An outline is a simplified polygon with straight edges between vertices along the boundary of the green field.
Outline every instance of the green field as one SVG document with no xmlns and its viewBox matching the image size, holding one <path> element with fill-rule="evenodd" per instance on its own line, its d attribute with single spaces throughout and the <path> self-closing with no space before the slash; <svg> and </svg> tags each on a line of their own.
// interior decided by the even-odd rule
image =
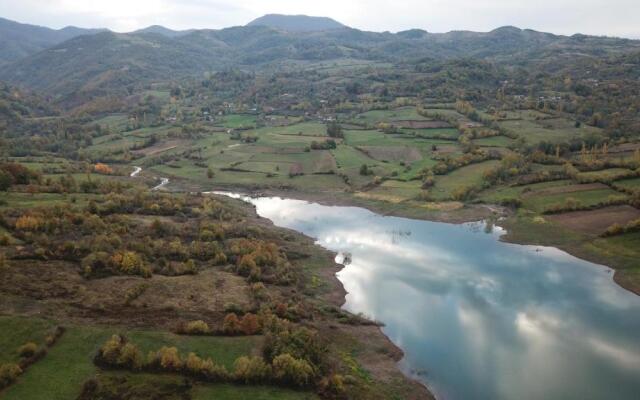
<svg viewBox="0 0 640 400">
<path fill-rule="evenodd" d="M 523 205 L 527 208 L 540 212 L 541 212 L 551 206 L 565 203 L 567 199 L 572 198 L 578 200 L 582 206 L 591 206 L 606 201 L 611 197 L 622 198 L 627 196 L 611 189 L 597 189 L 595 190 L 585 190 L 563 193 L 552 194 L 548 193 L 536 195 L 535 193 L 524 198 Z"/>
<path fill-rule="evenodd" d="M 601 130 L 584 124 L 579 127 L 575 127 L 574 123 L 569 120 L 561 118 L 556 118 L 551 120 L 547 119 L 543 120 L 528 119 L 500 121 L 499 125 L 523 138 L 528 143 L 537 143 L 542 141 L 553 142 L 561 142 L 571 140 L 572 138 L 579 137 L 590 134 L 599 134 Z"/>
<path fill-rule="evenodd" d="M 255 127 L 256 123 L 256 116 L 251 114 L 231 114 L 223 117 L 222 121 L 222 125 L 227 128 L 238 129 L 242 129 L 251 128 Z"/>
<path fill-rule="evenodd" d="M 470 165 L 460 168 L 442 176 L 436 176 L 436 182 L 433 188 L 429 189 L 429 195 L 435 200 L 447 200 L 451 199 L 453 192 L 459 188 L 464 188 L 477 185 L 481 183 L 484 172 L 498 165 L 500 161 L 492 160 Z"/>
<path fill-rule="evenodd" d="M 43 359 L 28 368 L 18 381 L 3 392 L 3 399 L 65 400 L 77 397 L 83 383 L 98 371 L 91 360 L 99 347 L 113 334 L 122 332 L 146 354 L 163 346 L 176 346 L 184 356 L 189 352 L 194 352 L 202 357 L 211 357 L 216 362 L 232 369 L 234 360 L 240 356 L 251 354 L 260 346 L 261 338 L 257 336 L 245 337 L 231 337 L 181 336 L 170 333 L 139 330 L 121 330 L 116 327 L 69 326 L 64 334 Z M 0 359 L 7 361 L 15 360 L 15 349 L 27 341 L 33 340 L 41 344 L 44 336 L 55 324 L 45 320 L 8 317 L 0 317 L 0 327 L 4 335 L 0 340 Z"/>
<path fill-rule="evenodd" d="M 513 144 L 514 140 L 504 136 L 495 136 L 491 137 L 476 139 L 472 141 L 477 145 L 483 147 L 507 147 Z"/>
<path fill-rule="evenodd" d="M 418 114 L 415 107 L 401 107 L 401 108 L 386 110 L 373 110 L 357 115 L 354 119 L 355 122 L 373 125 L 383 122 L 388 122 L 404 120 L 426 120 L 428 119 Z"/>
<path fill-rule="evenodd" d="M 632 179 L 627 179 L 616 181 L 615 180 L 615 184 L 624 188 L 625 188 L 636 191 L 640 190 L 640 178 L 636 178 Z"/>
<path fill-rule="evenodd" d="M 243 386 L 221 384 L 219 385 L 196 385 L 193 390 L 193 400 L 243 400 L 247 399 L 256 400 L 316 400 L 320 398 L 317 395 L 310 393 L 278 388 L 262 386 L 249 387 Z"/>
</svg>

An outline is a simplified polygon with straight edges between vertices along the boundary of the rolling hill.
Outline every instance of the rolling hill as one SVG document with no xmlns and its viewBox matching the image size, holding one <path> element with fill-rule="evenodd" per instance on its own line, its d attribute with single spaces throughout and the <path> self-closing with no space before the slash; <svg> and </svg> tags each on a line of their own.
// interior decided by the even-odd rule
<svg viewBox="0 0 640 400">
<path fill-rule="evenodd" d="M 264 22 L 284 20 L 271 15 L 244 26 L 215 30 L 173 31 L 157 25 L 129 34 L 106 32 L 75 37 L 0 67 L 0 79 L 12 84 L 42 91 L 60 102 L 70 104 L 81 103 L 90 98 L 118 95 L 154 81 L 169 80 L 232 68 L 255 70 L 295 62 L 310 63 L 346 59 L 356 59 L 374 62 L 397 63 L 424 59 L 447 60 L 470 58 L 513 66 L 524 66 L 552 71 L 565 63 L 575 63 L 581 60 L 595 60 L 640 51 L 640 41 L 583 35 L 563 36 L 512 27 L 502 27 L 489 32 L 456 31 L 445 33 L 430 33 L 420 30 L 391 33 L 366 32 L 340 25 L 340 29 L 301 31 L 287 31 L 281 27 L 265 26 Z M 40 35 L 51 40 L 49 31 L 39 31 Z M 292 22 L 310 17 L 296 17 L 283 19 Z M 69 29 L 57 35 L 83 32 Z M 24 27 L 14 26 L 17 36 Z M 314 25 L 318 27 L 338 26 L 335 24 Z"/>
</svg>

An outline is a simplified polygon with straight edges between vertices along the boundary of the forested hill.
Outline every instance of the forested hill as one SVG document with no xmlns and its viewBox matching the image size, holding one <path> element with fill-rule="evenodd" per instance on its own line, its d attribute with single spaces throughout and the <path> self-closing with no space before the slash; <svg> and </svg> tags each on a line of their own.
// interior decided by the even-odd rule
<svg viewBox="0 0 640 400">
<path fill-rule="evenodd" d="M 85 29 L 70 26 L 59 30 L 56 30 L 44 27 L 20 23 L 2 18 L 0 18 L 0 65 L 10 62 L 15 61 L 77 36 L 88 34 L 93 34 L 103 30 L 100 29 Z"/>
<path fill-rule="evenodd" d="M 463 31 L 435 34 L 420 30 L 411 30 L 395 34 L 362 31 L 346 27 L 322 31 L 292 32 L 262 25 L 254 22 L 247 26 L 216 30 L 172 31 L 158 26 L 127 34 L 104 32 L 79 36 L 0 67 L 0 79 L 14 85 L 42 91 L 60 101 L 72 104 L 79 104 L 91 98 L 125 94 L 138 86 L 155 81 L 201 76 L 206 72 L 214 72 L 234 68 L 258 71 L 265 68 L 294 63 L 308 63 L 352 59 L 396 64 L 401 63 L 418 63 L 422 60 L 476 59 L 505 66 L 526 68 L 538 72 L 542 70 L 553 73 L 566 69 L 568 65 L 580 65 L 603 60 L 610 60 L 640 50 L 640 41 L 579 35 L 562 36 L 505 26 L 485 33 Z M 0 59 L 9 57 L 6 52 L 0 52 Z"/>
</svg>

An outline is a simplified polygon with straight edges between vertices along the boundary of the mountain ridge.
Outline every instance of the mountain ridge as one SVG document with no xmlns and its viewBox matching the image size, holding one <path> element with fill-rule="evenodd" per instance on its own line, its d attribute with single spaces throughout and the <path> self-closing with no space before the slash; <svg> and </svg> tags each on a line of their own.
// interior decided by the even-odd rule
<svg viewBox="0 0 640 400">
<path fill-rule="evenodd" d="M 47 27 L 22 23 L 0 17 L 0 65 L 12 62 L 78 36 L 82 35 L 98 33 L 107 30 L 102 28 L 94 29 L 81 28 L 73 26 L 68 26 L 61 29 L 52 29 Z"/>
<path fill-rule="evenodd" d="M 153 26 L 131 33 L 116 33 L 109 31 L 77 36 L 4 65 L 0 65 L 0 79 L 15 85 L 43 91 L 62 102 L 79 103 L 89 98 L 121 93 L 125 88 L 143 85 L 156 80 L 173 79 L 232 68 L 255 70 L 299 62 L 309 63 L 345 59 L 356 59 L 374 62 L 396 63 L 424 59 L 446 60 L 460 58 L 473 58 L 514 65 L 524 62 L 545 64 L 545 60 L 557 57 L 595 59 L 605 56 L 640 51 L 640 41 L 590 36 L 565 36 L 506 26 L 487 32 L 455 31 L 444 33 L 432 33 L 417 29 L 395 33 L 383 32 L 369 32 L 347 27 L 321 31 L 293 32 L 258 24 L 216 30 L 208 29 L 185 31 L 175 31 L 159 26 Z"/>
</svg>

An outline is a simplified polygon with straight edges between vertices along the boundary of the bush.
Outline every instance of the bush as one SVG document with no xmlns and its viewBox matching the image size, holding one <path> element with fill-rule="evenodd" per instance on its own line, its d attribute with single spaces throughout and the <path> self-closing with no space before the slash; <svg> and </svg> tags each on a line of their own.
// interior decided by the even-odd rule
<svg viewBox="0 0 640 400">
<path fill-rule="evenodd" d="M 117 365 L 118 360 L 120 355 L 120 352 L 124 342 L 124 338 L 119 335 L 112 335 L 112 336 L 100 349 L 98 353 L 102 360 L 108 364 L 113 365 Z"/>
<path fill-rule="evenodd" d="M 234 364 L 234 378 L 238 381 L 244 383 L 262 383 L 266 382 L 271 374 L 271 368 L 261 357 L 252 357 L 242 356 L 237 359 Z"/>
<path fill-rule="evenodd" d="M 129 368 L 129 369 L 138 370 L 142 368 L 144 364 L 144 358 L 140 350 L 136 346 L 131 343 L 127 343 L 120 349 L 120 354 L 117 360 L 118 365 Z"/>
<path fill-rule="evenodd" d="M 222 329 L 225 334 L 230 335 L 234 335 L 240 332 L 240 321 L 235 313 L 230 313 L 225 316 L 223 323 Z"/>
<path fill-rule="evenodd" d="M 194 335 L 205 335 L 211 333 L 211 329 L 207 323 L 201 320 L 195 320 L 197 321 L 192 321 L 186 324 L 183 328 L 179 330 L 179 333 Z"/>
<path fill-rule="evenodd" d="M 154 353 L 152 352 L 149 354 L 148 363 L 150 367 L 165 371 L 172 371 L 177 372 L 182 369 L 183 363 L 180 357 L 178 349 L 175 347 L 171 347 L 163 346 L 161 349 Z"/>
<path fill-rule="evenodd" d="M 0 252 L 0 270 L 4 269 L 9 267 L 9 263 L 4 252 Z"/>
<path fill-rule="evenodd" d="M 229 374 L 223 366 L 216 365 L 211 358 L 204 359 L 200 358 L 194 353 L 189 353 L 184 363 L 185 372 L 191 375 L 210 381 L 225 381 L 230 378 Z"/>
<path fill-rule="evenodd" d="M 340 398 L 344 396 L 345 392 L 344 379 L 342 375 L 336 374 L 331 374 L 321 380 L 318 386 L 318 390 L 321 395 L 326 398 Z"/>
<path fill-rule="evenodd" d="M 240 330 L 246 335 L 254 335 L 260 332 L 260 327 L 258 319 L 256 315 L 250 313 L 246 313 L 240 322 Z"/>
<path fill-rule="evenodd" d="M 294 358 L 289 354 L 281 354 L 274 358 L 272 365 L 273 367 L 273 378 L 284 384 L 288 384 L 301 387 L 308 386 L 311 382 L 314 376 L 314 371 L 311 365 L 307 361 Z"/>
<path fill-rule="evenodd" d="M 113 335 L 100 349 L 96 356 L 96 360 L 98 363 L 105 364 L 112 367 L 118 367 L 136 370 L 141 369 L 144 365 L 144 358 L 142 354 L 134 344 L 126 342 L 125 338 L 119 335 Z"/>
<path fill-rule="evenodd" d="M 640 231 L 640 218 L 635 220 L 631 221 L 625 225 L 622 225 L 618 223 L 615 223 L 609 227 L 607 229 L 601 236 L 603 237 L 607 237 L 619 235 L 627 233 L 636 232 Z"/>
<path fill-rule="evenodd" d="M 321 366 L 326 356 L 326 346 L 322 342 L 317 332 L 304 327 L 296 327 L 288 321 L 273 317 L 264 321 L 263 328 L 266 332 L 263 348 L 265 359 L 272 360 L 280 354 L 288 354 L 295 358 L 307 361 L 314 366 Z"/>
<path fill-rule="evenodd" d="M 131 275 L 139 275 L 145 277 L 151 277 L 151 271 L 139 254 L 131 251 L 116 252 L 111 258 L 111 263 L 119 272 Z"/>
<path fill-rule="evenodd" d="M 16 380 L 18 376 L 22 374 L 22 369 L 18 365 L 14 364 L 4 364 L 0 366 L 0 389 L 8 386 Z"/>
<path fill-rule="evenodd" d="M 28 342 L 18 348 L 18 352 L 19 356 L 25 358 L 32 357 L 36 352 L 38 348 L 37 344 L 32 342 Z"/>
</svg>

